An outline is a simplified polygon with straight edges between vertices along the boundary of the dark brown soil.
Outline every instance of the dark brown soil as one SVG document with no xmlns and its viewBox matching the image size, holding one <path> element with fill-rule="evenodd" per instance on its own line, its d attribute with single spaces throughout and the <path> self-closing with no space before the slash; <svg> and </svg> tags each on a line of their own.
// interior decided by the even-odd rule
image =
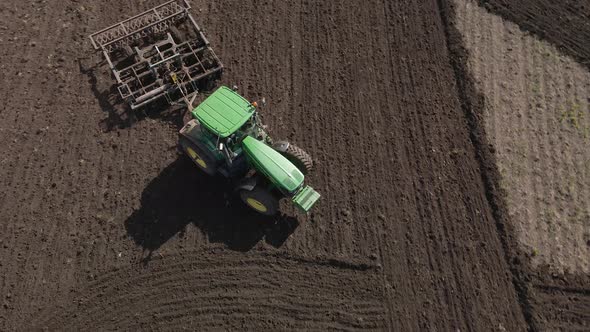
<svg viewBox="0 0 590 332">
<path fill-rule="evenodd" d="M 548 269 L 541 268 L 530 273 L 530 295 L 533 306 L 532 312 L 534 315 L 536 323 L 539 328 L 544 330 L 583 331 L 590 329 L 590 276 L 578 274 L 573 275 L 569 274 L 561 275 L 555 273 Z"/>
<path fill-rule="evenodd" d="M 505 0 L 478 0 L 481 5 L 506 19 L 516 23 L 523 29 L 535 34 L 559 47 L 562 51 L 575 58 L 582 64 L 590 69 L 590 0 L 562 0 L 558 1 L 550 0 L 519 1 Z"/>
<path fill-rule="evenodd" d="M 436 1 L 267 1 L 193 1 L 193 12 L 227 68 L 223 83 L 239 85 L 241 93 L 252 100 L 267 97 L 264 118 L 275 137 L 289 139 L 310 152 L 317 163 L 309 182 L 324 195 L 320 204 L 309 216 L 299 216 L 286 204 L 283 215 L 269 219 L 253 214 L 238 202 L 222 179 L 205 177 L 176 151 L 176 133 L 182 123 L 182 113 L 172 110 L 131 113 L 118 103 L 105 67 L 92 53 L 87 34 L 154 5 L 159 1 L 101 2 L 26 2 L 9 0 L 0 4 L 0 70 L 0 92 L 3 101 L 0 111 L 0 251 L 0 330 L 39 328 L 58 329 L 169 329 L 208 327 L 248 329 L 279 329 L 499 330 L 518 331 L 527 328 L 493 216 L 465 114 L 462 109 L 439 6 Z"/>
</svg>

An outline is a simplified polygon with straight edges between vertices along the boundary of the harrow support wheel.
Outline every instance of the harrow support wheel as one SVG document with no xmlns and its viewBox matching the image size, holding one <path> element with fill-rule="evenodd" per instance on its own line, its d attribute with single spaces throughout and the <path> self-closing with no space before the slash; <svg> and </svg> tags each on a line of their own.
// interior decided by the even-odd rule
<svg viewBox="0 0 590 332">
<path fill-rule="evenodd" d="M 130 45 L 125 44 L 122 48 L 124 55 L 127 57 L 133 56 L 133 51 Z"/>
<path fill-rule="evenodd" d="M 177 44 L 179 44 L 183 42 L 185 38 L 185 34 L 181 33 L 176 26 L 171 26 L 169 29 L 172 36 L 174 40 Z"/>
</svg>

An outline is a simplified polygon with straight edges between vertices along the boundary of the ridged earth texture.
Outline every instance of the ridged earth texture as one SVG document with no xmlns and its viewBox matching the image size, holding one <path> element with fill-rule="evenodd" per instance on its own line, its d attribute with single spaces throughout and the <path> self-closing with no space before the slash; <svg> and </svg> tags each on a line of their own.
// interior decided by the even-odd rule
<svg viewBox="0 0 590 332">
<path fill-rule="evenodd" d="M 226 67 L 222 84 L 234 86 L 249 100 L 268 100 L 261 112 L 273 138 L 290 140 L 314 157 L 314 170 L 306 179 L 323 196 L 310 215 L 299 215 L 291 205 L 282 203 L 282 214 L 272 218 L 261 217 L 243 206 L 225 179 L 205 176 L 175 149 L 184 111 L 157 106 L 133 113 L 120 102 L 105 63 L 91 46 L 87 35 L 154 6 L 161 1 L 29 1 L 3 0 L 0 6 L 0 259 L 0 330 L 83 330 L 264 329 L 442 331 L 494 330 L 520 331 L 528 328 L 522 304 L 522 291 L 513 278 L 512 262 L 489 200 L 486 178 L 465 110 L 447 37 L 452 21 L 443 9 L 445 2 L 408 0 L 328 1 L 192 1 L 192 12 Z"/>
</svg>

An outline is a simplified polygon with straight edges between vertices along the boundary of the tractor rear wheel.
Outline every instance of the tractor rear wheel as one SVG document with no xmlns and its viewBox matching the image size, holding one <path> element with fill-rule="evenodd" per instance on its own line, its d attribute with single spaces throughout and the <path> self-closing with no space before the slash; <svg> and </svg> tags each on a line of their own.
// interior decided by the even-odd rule
<svg viewBox="0 0 590 332">
<path fill-rule="evenodd" d="M 270 192 L 266 190 L 259 187 L 254 187 L 252 190 L 242 189 L 239 192 L 241 198 L 244 203 L 257 212 L 267 216 L 271 216 L 277 213 L 279 206 L 279 200 Z"/>
<path fill-rule="evenodd" d="M 312 171 L 313 167 L 313 161 L 310 155 L 302 149 L 292 144 L 289 144 L 286 150 L 281 153 L 289 160 L 305 175 Z"/>
<path fill-rule="evenodd" d="M 179 143 L 186 155 L 204 172 L 209 175 L 214 175 L 217 170 L 217 163 L 215 159 L 203 148 L 197 144 L 191 141 L 187 138 L 181 135 Z"/>
</svg>

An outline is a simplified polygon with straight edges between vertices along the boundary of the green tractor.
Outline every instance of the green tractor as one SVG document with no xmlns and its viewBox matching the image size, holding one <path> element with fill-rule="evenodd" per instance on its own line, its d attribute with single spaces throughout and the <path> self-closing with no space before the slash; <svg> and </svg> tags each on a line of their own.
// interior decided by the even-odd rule
<svg viewBox="0 0 590 332">
<path fill-rule="evenodd" d="M 193 162 L 204 172 L 209 175 L 221 174 L 237 182 L 236 188 L 242 201 L 257 212 L 266 215 L 273 215 L 278 211 L 280 198 L 289 197 L 300 210 L 308 212 L 316 202 L 320 196 L 313 188 L 304 184 L 304 176 L 311 171 L 313 166 L 312 159 L 306 152 L 294 145 L 287 142 L 273 142 L 264 129 L 257 111 L 255 103 L 251 103 L 232 89 L 222 86 L 205 99 L 201 104 L 189 112 L 191 118 L 180 131 L 180 147 Z"/>
<path fill-rule="evenodd" d="M 181 130 L 179 146 L 200 169 L 210 175 L 219 173 L 235 181 L 240 197 L 248 206 L 265 215 L 272 215 L 278 211 L 280 198 L 289 197 L 301 211 L 308 212 L 320 196 L 315 190 L 304 184 L 304 176 L 312 169 L 312 160 L 303 150 L 287 142 L 272 142 L 261 123 L 255 106 L 233 90 L 226 87 L 219 88 L 194 109 L 193 102 L 201 90 L 208 90 L 221 76 L 224 67 L 190 12 L 191 6 L 187 0 L 170 0 L 158 6 L 89 35 L 93 47 L 102 53 L 115 79 L 120 98 L 127 102 L 132 110 L 139 109 L 164 98 L 170 105 L 187 105 L 189 119 Z"/>
</svg>

